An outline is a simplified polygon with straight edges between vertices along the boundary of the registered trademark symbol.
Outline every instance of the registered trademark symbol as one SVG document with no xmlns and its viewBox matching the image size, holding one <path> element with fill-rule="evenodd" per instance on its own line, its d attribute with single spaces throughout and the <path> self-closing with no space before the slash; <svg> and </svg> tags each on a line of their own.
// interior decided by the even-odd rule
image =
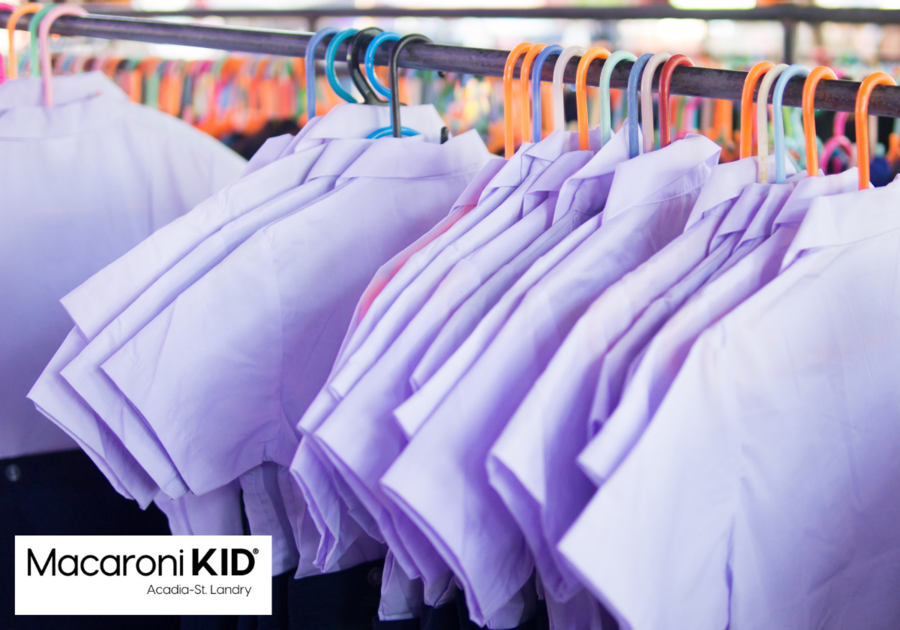
<svg viewBox="0 0 900 630">
<path fill-rule="evenodd" d="M 253 554 L 258 554 L 259 552 L 260 551 L 256 548 L 253 549 Z"/>
</svg>

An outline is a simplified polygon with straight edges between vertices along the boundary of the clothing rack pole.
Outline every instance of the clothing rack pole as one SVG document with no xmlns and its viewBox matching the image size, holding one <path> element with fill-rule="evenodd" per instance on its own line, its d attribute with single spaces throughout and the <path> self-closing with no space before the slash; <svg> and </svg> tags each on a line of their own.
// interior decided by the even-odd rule
<svg viewBox="0 0 900 630">
<path fill-rule="evenodd" d="M 70 36 L 80 36 L 193 46 L 236 52 L 302 57 L 312 34 L 270 29 L 258 29 L 173 23 L 159 20 L 94 15 L 85 17 L 63 16 L 52 24 L 51 33 Z M 405 46 L 399 58 L 400 67 L 498 77 L 502 77 L 508 51 L 420 43 Z M 740 101 L 746 73 L 741 71 L 680 66 L 674 72 L 671 84 L 672 94 Z M 817 109 L 853 112 L 859 83 L 850 81 L 823 81 L 817 86 L 815 104 Z M 869 107 L 869 114 L 900 118 L 900 87 L 878 86 L 873 92 Z M 784 93 L 783 105 L 798 107 L 802 104 L 803 77 L 796 77 L 790 80 Z M 626 88 L 632 63 L 619 63 L 612 74 L 611 86 L 620 89 Z M 598 60 L 592 64 L 588 77 L 589 84 L 598 85 L 602 62 Z M 387 65 L 392 46 L 384 45 L 376 53 L 376 64 Z M 574 58 L 566 67 L 565 81 L 574 84 L 578 58 Z M 551 56 L 543 69 L 542 80 L 551 82 L 555 56 Z M 32 16 L 23 16 L 16 28 L 27 31 Z M 324 41 L 317 48 L 315 58 L 323 59 L 327 45 Z M 0 25 L 10 15 L 10 11 L 0 11 Z M 345 42 L 337 52 L 343 59 L 348 46 Z M 654 79 L 654 91 L 658 82 L 658 74 Z"/>
</svg>

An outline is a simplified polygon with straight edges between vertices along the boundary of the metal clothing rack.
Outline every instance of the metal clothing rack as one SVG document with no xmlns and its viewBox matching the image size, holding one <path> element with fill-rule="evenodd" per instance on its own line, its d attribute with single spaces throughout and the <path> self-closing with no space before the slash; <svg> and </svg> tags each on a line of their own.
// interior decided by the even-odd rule
<svg viewBox="0 0 900 630">
<path fill-rule="evenodd" d="M 388 18 L 409 17 L 454 19 L 470 18 L 562 19 L 603 21 L 657 19 L 696 19 L 703 20 L 772 21 L 781 23 L 783 30 L 783 62 L 793 64 L 797 27 L 798 23 L 819 24 L 827 22 L 861 24 L 900 24 L 900 10 L 866 9 L 833 9 L 787 4 L 751 9 L 684 10 L 665 5 L 655 5 L 640 7 L 548 7 L 522 9 L 434 8 L 374 7 L 365 9 L 335 6 L 311 7 L 292 9 L 188 9 L 172 11 L 154 11 L 136 10 L 113 4 L 85 5 L 91 13 L 128 17 L 171 17 L 178 16 L 200 18 L 214 16 L 228 18 L 302 18 L 306 20 L 308 29 L 314 32 L 320 19 L 331 17 L 377 17 Z"/>
<path fill-rule="evenodd" d="M 312 34 L 280 30 L 185 24 L 140 18 L 92 15 L 85 17 L 63 16 L 52 24 L 51 33 L 67 36 L 81 36 L 190 46 L 229 51 L 297 57 L 303 56 Z M 502 77 L 508 51 L 419 43 L 412 43 L 405 47 L 399 57 L 399 67 L 496 77 Z M 740 101 L 746 72 L 718 69 L 680 66 L 674 71 L 671 83 L 671 94 Z M 815 108 L 824 110 L 854 112 L 859 82 L 822 80 L 816 89 Z M 900 87 L 878 86 L 873 91 L 869 106 L 869 114 L 900 118 Z M 795 77 L 788 82 L 783 99 L 783 105 L 797 107 L 802 105 L 803 77 Z M 617 65 L 611 77 L 611 87 L 625 89 L 632 63 L 624 62 Z M 588 84 L 598 85 L 603 60 L 596 60 L 588 71 Z M 375 57 L 377 65 L 387 65 L 393 44 L 380 47 Z M 550 56 L 543 68 L 542 81 L 551 81 L 556 56 Z M 578 57 L 567 63 L 564 81 L 574 83 Z M 17 29 L 27 30 L 32 16 L 27 14 L 17 23 Z M 324 59 L 327 40 L 316 47 L 316 59 Z M 346 42 L 338 50 L 339 58 L 344 59 L 348 47 Z M 4 24 L 11 12 L 0 10 L 0 24 Z M 658 86 L 658 72 L 653 85 L 654 92 Z M 518 77 L 519 61 L 515 73 Z"/>
</svg>

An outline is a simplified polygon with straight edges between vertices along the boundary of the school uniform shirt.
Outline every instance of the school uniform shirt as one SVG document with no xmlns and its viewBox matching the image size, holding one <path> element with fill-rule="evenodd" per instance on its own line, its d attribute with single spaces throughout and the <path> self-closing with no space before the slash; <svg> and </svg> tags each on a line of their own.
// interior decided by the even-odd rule
<svg viewBox="0 0 900 630">
<path fill-rule="evenodd" d="M 331 194 L 256 233 L 188 289 L 101 366 L 152 427 L 190 488 L 198 495 L 222 485 L 268 460 L 288 467 L 298 442 L 293 426 L 326 378 L 353 309 L 369 277 L 385 261 L 432 226 L 447 209 L 488 157 L 478 134 L 466 133 L 440 146 L 410 139 L 380 139 L 344 172 Z"/>
<path fill-rule="evenodd" d="M 456 310 L 432 342 L 410 377 L 411 396 L 394 411 L 394 417 L 409 440 L 448 392 L 480 354 L 529 288 L 600 225 L 599 213 L 607 199 L 616 165 L 629 158 L 627 136 L 621 130 L 594 155 L 586 165 L 564 182 L 555 206 L 553 224 L 528 247 L 493 275 Z"/>
<path fill-rule="evenodd" d="M 323 549 L 323 556 L 333 556 L 335 550 L 343 546 L 340 515 L 344 512 L 339 502 L 347 506 L 346 510 L 370 536 L 383 541 L 394 532 L 383 533 L 381 526 L 333 466 L 328 455 L 312 436 L 357 380 L 384 351 L 422 304 L 441 277 L 434 268 L 415 289 L 407 290 L 432 262 L 442 256 L 443 269 L 479 245 L 478 240 L 463 250 L 455 246 L 456 241 L 499 209 L 504 209 L 487 223 L 493 232 L 481 236 L 482 242 L 520 216 L 522 196 L 507 201 L 529 176 L 537 176 L 565 149 L 573 148 L 561 135 L 546 145 L 522 146 L 513 158 L 500 166 L 493 159 L 479 175 L 478 180 L 487 172 L 493 174 L 482 190 L 477 204 L 451 223 L 422 248 L 414 252 L 372 301 L 359 325 L 345 336 L 340 356 L 328 380 L 300 421 L 298 429 L 309 437 L 299 448 L 292 467 L 312 512 L 320 514 L 332 547 Z M 419 571 L 399 546 L 399 540 L 393 538 L 398 561 L 410 577 L 419 577 Z M 430 583 L 426 587 L 430 605 Z M 384 319 L 389 310 L 393 315 Z"/>
<path fill-rule="evenodd" d="M 71 327 L 57 300 L 107 264 L 237 176 L 245 161 L 222 145 L 179 120 L 131 102 L 123 92 L 99 72 L 53 79 L 57 104 L 51 108 L 44 107 L 41 80 L 22 79 L 5 83 L 0 91 L 0 144 L 4 158 L 0 174 L 4 192 L 0 225 L 0 285 L 4 305 L 0 312 L 4 332 L 0 341 L 0 459 L 74 448 L 76 444 L 35 410 L 25 396 Z"/>
<path fill-rule="evenodd" d="M 851 191 L 856 187 L 855 172 L 851 170 L 838 175 L 803 179 L 797 183 L 784 205 L 774 218 L 772 235 L 745 256 L 725 273 L 714 279 L 692 296 L 666 323 L 646 347 L 627 379 L 618 407 L 599 432 L 578 457 L 578 463 L 588 476 L 598 484 L 603 483 L 623 460 L 640 438 L 697 337 L 700 333 L 766 284 L 778 273 L 780 262 L 812 200 L 820 196 Z"/>
<path fill-rule="evenodd" d="M 294 148 L 295 159 L 280 159 L 222 189 L 179 220 L 172 223 L 93 276 L 61 300 L 72 319 L 89 339 L 93 338 L 129 304 L 167 269 L 211 234 L 232 220 L 302 183 L 320 152 L 313 150 L 332 139 L 349 138 L 362 138 L 381 125 L 387 114 L 384 108 L 347 104 L 336 107 L 328 115 L 319 119 L 314 127 L 301 135 Z M 443 126 L 440 117 L 431 105 L 405 109 L 404 117 L 428 134 L 438 125 Z"/>
<path fill-rule="evenodd" d="M 736 238 L 751 220 L 754 204 L 740 204 L 744 189 L 756 179 L 756 160 L 752 158 L 714 167 L 690 214 L 699 219 L 659 252 L 602 293 L 572 329 L 491 450 L 487 462 L 489 479 L 526 536 L 543 580 L 548 600 L 555 600 L 558 605 L 549 607 L 551 615 L 556 614 L 583 589 L 556 551 L 556 544 L 593 495 L 594 487 L 574 463 L 587 441 L 586 427 L 599 368 L 607 351 L 654 299 L 712 259 L 723 260 L 730 253 Z M 581 619 L 573 612 L 567 612 L 553 627 L 583 628 L 600 616 L 579 599 L 572 606 L 588 617 Z"/>
<path fill-rule="evenodd" d="M 816 198 L 779 263 L 780 275 L 700 335 L 640 442 L 592 501 L 560 546 L 590 588 L 613 610 L 623 628 L 698 628 L 896 628 L 900 620 L 898 586 L 900 468 L 896 458 L 900 341 L 896 320 L 898 288 L 894 267 L 900 253 L 897 183 L 889 187 Z"/>
<path fill-rule="evenodd" d="M 341 557 L 360 535 L 367 535 L 384 542 L 377 526 L 348 489 L 342 492 L 337 489 L 343 482 L 327 461 L 327 457 L 312 447 L 312 439 L 301 440 L 291 465 L 291 472 L 306 501 L 307 509 L 320 535 L 320 543 L 313 563 L 325 572 Z M 378 316 L 376 305 L 383 304 L 385 296 L 397 292 L 393 287 L 410 279 L 410 270 L 418 253 L 431 247 L 433 242 L 449 230 L 476 205 L 483 191 L 506 161 L 498 157 L 488 161 L 471 181 L 455 203 L 449 214 L 413 243 L 379 268 L 360 298 L 329 376 L 333 377 L 349 342 L 359 328 Z M 302 431 L 303 422 L 320 414 L 325 415 L 335 404 L 324 386 L 311 403 L 297 429 Z M 352 502 L 349 508 L 343 498 L 345 494 Z"/>
<path fill-rule="evenodd" d="M 523 585 L 533 571 L 533 560 L 519 528 L 488 483 L 485 462 L 489 449 L 538 375 L 543 370 L 563 336 L 594 297 L 681 232 L 703 183 L 718 160 L 719 147 L 704 137 L 696 136 L 618 165 L 600 228 L 532 289 L 485 352 L 453 389 L 382 478 L 382 486 L 431 541 L 463 584 L 471 618 L 478 624 L 493 614 Z M 477 522 L 477 530 L 466 526 Z"/>
<path fill-rule="evenodd" d="M 629 329 L 615 343 L 602 359 L 592 404 L 587 434 L 589 438 L 595 436 L 618 405 L 630 366 L 637 366 L 637 358 L 658 331 L 668 320 L 696 291 L 735 264 L 768 236 L 774 219 L 780 211 L 793 189 L 791 184 L 756 184 L 748 185 L 720 226 L 722 241 L 703 262 L 647 307 Z"/>
<path fill-rule="evenodd" d="M 523 249 L 551 224 L 556 195 L 547 196 L 589 158 L 589 152 L 562 154 L 539 175 L 532 174 L 504 203 L 458 239 L 422 272 L 398 298 L 397 307 L 411 293 L 416 292 L 415 301 L 425 300 L 418 312 L 412 315 L 399 335 L 352 388 L 315 433 L 314 438 L 320 442 L 334 465 L 376 520 L 400 564 L 408 571 L 403 560 L 407 560 L 428 585 L 443 579 L 449 568 L 416 527 L 389 501 L 382 497 L 378 481 L 405 445 L 406 439 L 394 421 L 393 411 L 409 394 L 409 373 L 440 325 L 458 304 L 476 288 L 482 280 Z M 392 307 L 383 321 L 395 315 Z M 468 251 L 473 252 L 460 259 Z"/>
<path fill-rule="evenodd" d="M 305 179 L 301 184 L 222 226 L 170 268 L 94 338 L 83 351 L 61 371 L 62 376 L 117 436 L 141 466 L 169 496 L 179 497 L 186 489 L 177 470 L 157 437 L 101 369 L 100 365 L 146 325 L 188 287 L 204 275 L 244 241 L 261 228 L 301 208 L 333 189 L 334 183 L 347 167 L 372 144 L 373 140 L 335 140 L 310 150 L 320 155 L 312 163 Z"/>
</svg>

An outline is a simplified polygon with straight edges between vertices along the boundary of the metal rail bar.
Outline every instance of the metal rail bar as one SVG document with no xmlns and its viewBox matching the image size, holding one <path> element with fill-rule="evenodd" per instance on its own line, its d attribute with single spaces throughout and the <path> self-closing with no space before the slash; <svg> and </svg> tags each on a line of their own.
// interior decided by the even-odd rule
<svg viewBox="0 0 900 630">
<path fill-rule="evenodd" d="M 675 18 L 680 19 L 796 22 L 817 23 L 821 22 L 900 24 L 900 10 L 870 9 L 831 9 L 785 4 L 753 9 L 684 10 L 665 5 L 655 5 L 640 7 L 549 7 L 514 9 L 373 7 L 363 9 L 352 7 L 313 7 L 293 9 L 189 9 L 173 11 L 150 11 L 127 9 L 115 4 L 87 4 L 86 8 L 92 13 L 129 17 L 159 17 L 166 16 L 207 17 L 211 16 L 232 17 L 298 17 L 312 19 L 327 17 L 380 17 L 489 18 L 606 20 Z"/>
<path fill-rule="evenodd" d="M 52 25 L 51 32 L 59 35 L 80 36 L 193 46 L 229 51 L 297 57 L 304 55 L 311 34 L 269 29 L 256 29 L 176 23 L 146 19 L 90 16 L 86 17 L 62 16 Z M 404 48 L 399 58 L 400 67 L 502 77 L 508 51 L 419 43 L 413 43 Z M 674 71 L 670 93 L 675 94 L 739 101 L 746 73 L 738 71 L 682 66 Z M 815 106 L 820 109 L 853 112 L 859 82 L 826 80 L 820 82 L 816 91 Z M 873 92 L 869 108 L 869 114 L 900 118 L 900 87 L 878 86 Z M 783 102 L 788 106 L 799 107 L 802 101 L 803 77 L 796 77 L 788 83 Z M 632 63 L 620 63 L 612 74 L 611 87 L 622 89 L 626 87 Z M 598 85 L 602 61 L 597 59 L 592 65 L 588 74 L 588 84 Z M 386 66 L 393 46 L 385 44 L 376 53 L 376 63 Z M 565 80 L 574 84 L 578 58 L 574 58 L 566 67 Z M 554 55 L 543 68 L 542 81 L 552 81 Z M 27 31 L 31 16 L 23 16 L 16 28 Z M 316 59 L 323 59 L 327 45 L 325 41 L 316 48 Z M 0 25 L 11 12 L 0 10 Z M 346 47 L 345 43 L 338 51 L 339 58 L 345 58 Z M 654 80 L 654 91 L 658 83 L 658 74 Z"/>
</svg>

